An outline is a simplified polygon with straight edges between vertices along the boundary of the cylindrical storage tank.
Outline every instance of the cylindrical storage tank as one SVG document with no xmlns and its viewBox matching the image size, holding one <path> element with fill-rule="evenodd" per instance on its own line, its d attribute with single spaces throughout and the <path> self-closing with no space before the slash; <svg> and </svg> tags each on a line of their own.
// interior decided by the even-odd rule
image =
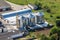
<svg viewBox="0 0 60 40">
<path fill-rule="evenodd" d="M 25 17 L 22 17 L 23 26 L 25 27 L 26 25 L 26 21 Z"/>
<path fill-rule="evenodd" d="M 30 25 L 30 14 L 25 14 L 27 15 L 23 15 L 25 19 L 26 26 Z"/>
<path fill-rule="evenodd" d="M 19 16 L 18 20 L 19 18 L 19 26 L 22 27 L 23 27 L 23 24 L 22 19 L 23 21 L 22 16 Z"/>
<path fill-rule="evenodd" d="M 35 24 L 35 16 L 31 14 L 29 18 L 30 18 L 30 26 L 36 25 Z"/>
<path fill-rule="evenodd" d="M 26 18 L 26 24 L 27 26 L 31 23 L 29 23 L 29 18 Z"/>
<path fill-rule="evenodd" d="M 44 22 L 44 14 L 41 12 L 40 12 L 36 15 L 37 19 L 37 23 L 39 23 L 37 24 L 44 23 L 43 20 Z"/>
</svg>

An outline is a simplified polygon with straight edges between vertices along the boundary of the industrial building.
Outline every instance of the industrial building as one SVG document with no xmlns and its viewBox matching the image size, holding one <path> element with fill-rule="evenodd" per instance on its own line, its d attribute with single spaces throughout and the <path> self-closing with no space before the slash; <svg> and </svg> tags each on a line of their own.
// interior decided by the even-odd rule
<svg viewBox="0 0 60 40">
<path fill-rule="evenodd" d="M 17 26 L 17 24 L 19 24 L 18 28 L 22 30 L 25 30 L 26 29 L 26 27 L 29 27 L 31 29 L 32 28 L 32 29 L 36 29 L 36 28 L 43 28 L 43 27 L 47 27 L 48 23 L 44 20 L 44 15 L 43 12 L 36 12 L 34 13 L 31 11 L 31 9 L 23 9 L 24 10 L 14 11 L 14 12 L 10 12 L 10 13 L 4 13 L 4 14 L 2 14 L 4 20 L 7 20 L 8 21 L 8 24 L 10 24 L 13 25 L 13 28 L 12 29 L 14 28 L 16 29 L 17 28 L 16 26 Z M 18 17 L 16 15 L 18 15 Z M 17 21 L 17 20 L 19 20 Z M 17 19 L 17 20 L 16 20 Z M 17 23 L 18 22 L 18 23 Z"/>
</svg>

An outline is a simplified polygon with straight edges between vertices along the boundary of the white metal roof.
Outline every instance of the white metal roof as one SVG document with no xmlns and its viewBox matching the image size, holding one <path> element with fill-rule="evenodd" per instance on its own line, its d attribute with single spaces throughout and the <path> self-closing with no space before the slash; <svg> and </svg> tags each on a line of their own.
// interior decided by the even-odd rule
<svg viewBox="0 0 60 40">
<path fill-rule="evenodd" d="M 20 12 L 28 10 L 32 10 L 30 9 L 22 9 L 24 10 L 15 11 L 7 13 L 3 13 L 2 15 L 6 15 L 14 13 Z"/>
</svg>

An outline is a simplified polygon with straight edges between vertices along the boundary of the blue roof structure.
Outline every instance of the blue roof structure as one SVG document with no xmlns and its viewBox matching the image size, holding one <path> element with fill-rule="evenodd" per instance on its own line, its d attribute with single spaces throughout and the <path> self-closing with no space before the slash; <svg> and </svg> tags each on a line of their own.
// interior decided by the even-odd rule
<svg viewBox="0 0 60 40">
<path fill-rule="evenodd" d="M 21 15 L 29 13 L 30 15 L 31 9 L 23 9 L 25 10 L 13 11 L 15 12 L 6 13 L 2 14 L 3 18 L 7 18 L 12 17 L 17 15 Z"/>
</svg>

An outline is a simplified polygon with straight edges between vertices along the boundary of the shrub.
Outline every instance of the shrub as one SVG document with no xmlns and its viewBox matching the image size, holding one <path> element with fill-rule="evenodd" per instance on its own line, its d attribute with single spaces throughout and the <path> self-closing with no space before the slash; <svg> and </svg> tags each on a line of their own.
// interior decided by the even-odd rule
<svg viewBox="0 0 60 40">
<path fill-rule="evenodd" d="M 60 19 L 60 16 L 55 17 L 58 19 Z"/>
<path fill-rule="evenodd" d="M 53 15 L 50 15 L 50 17 L 53 17 Z"/>
<path fill-rule="evenodd" d="M 60 20 L 56 20 L 56 26 L 58 26 L 59 28 L 60 24 Z"/>
<path fill-rule="evenodd" d="M 60 40 L 60 28 L 56 27 L 53 27 L 50 32 L 50 36 L 52 36 L 53 34 L 53 38 L 51 37 L 51 40 L 53 40 L 55 38 L 54 36 L 54 33 L 56 37 L 56 33 L 58 37 L 57 40 Z"/>
<path fill-rule="evenodd" d="M 57 33 L 58 32 L 58 28 L 57 27 L 53 27 L 50 32 L 50 36 Z"/>
<path fill-rule="evenodd" d="M 50 9 L 47 5 L 42 8 L 49 13 L 51 13 L 51 10 Z"/>
<path fill-rule="evenodd" d="M 50 38 L 50 40 L 57 40 L 58 38 L 57 34 L 53 34 Z"/>
<path fill-rule="evenodd" d="M 60 37 L 60 27 L 58 30 L 58 34 Z"/>
<path fill-rule="evenodd" d="M 60 40 L 60 27 L 58 30 L 58 40 Z"/>
<path fill-rule="evenodd" d="M 49 37 L 45 36 L 47 35 L 42 34 L 40 40 L 49 40 Z"/>
</svg>

